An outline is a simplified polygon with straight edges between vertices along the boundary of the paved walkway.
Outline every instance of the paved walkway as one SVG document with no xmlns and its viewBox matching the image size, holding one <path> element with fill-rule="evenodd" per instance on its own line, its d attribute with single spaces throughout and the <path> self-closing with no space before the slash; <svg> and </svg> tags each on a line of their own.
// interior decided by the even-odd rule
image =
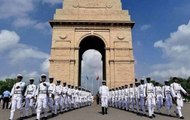
<svg viewBox="0 0 190 120">
<path fill-rule="evenodd" d="M 91 106 L 76 110 L 62 114 L 60 114 L 57 116 L 53 118 L 49 118 L 49 120 L 149 120 L 149 118 L 148 117 L 140 116 L 134 113 L 121 110 L 118 110 L 113 108 L 109 108 L 108 115 L 104 115 L 100 114 L 100 107 L 96 105 L 93 105 Z M 184 106 L 183 111 L 183 115 L 184 113 L 185 120 L 190 120 L 190 103 L 186 103 Z M 2 110 L 1 106 L 0 109 L 0 120 L 8 120 L 10 112 L 10 110 Z M 174 117 L 169 117 L 163 114 L 163 115 L 156 114 L 156 118 L 152 118 L 155 120 L 178 120 L 178 118 Z M 26 120 L 34 120 L 35 118 L 36 117 L 32 117 L 28 119 Z M 15 118 L 18 118 L 18 112 L 16 112 Z M 165 111 L 163 108 L 162 113 L 165 113 Z M 176 116 L 174 115 L 176 114 L 172 113 L 173 116 Z"/>
</svg>

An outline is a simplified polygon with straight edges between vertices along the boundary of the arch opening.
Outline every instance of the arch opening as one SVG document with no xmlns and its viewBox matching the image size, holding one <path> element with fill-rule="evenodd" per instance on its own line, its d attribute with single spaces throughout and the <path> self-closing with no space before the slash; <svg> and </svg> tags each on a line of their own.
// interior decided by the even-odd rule
<svg viewBox="0 0 190 120">
<path fill-rule="evenodd" d="M 100 38 L 96 36 L 89 36 L 82 39 L 82 40 L 79 45 L 79 68 L 78 85 L 83 87 L 86 86 L 86 83 L 84 79 L 88 80 L 90 79 L 97 80 L 99 85 L 101 84 L 100 80 L 106 80 L 106 56 L 105 45 L 104 41 Z M 88 63 L 90 66 L 91 67 L 87 67 L 89 70 L 89 71 L 85 73 L 87 73 L 88 74 L 83 73 L 84 69 L 84 64 L 87 65 Z M 90 70 L 91 69 L 96 69 L 96 67 L 101 67 L 101 71 L 96 71 Z M 84 63 L 85 61 L 86 59 L 91 60 L 86 63 L 86 64 Z M 94 90 L 96 91 L 97 88 L 91 88 L 91 90 Z M 95 72 L 93 73 L 89 73 L 89 72 L 90 71 Z M 88 85 L 89 87 L 87 88 L 90 88 L 90 86 Z M 93 92 L 93 94 L 95 94 L 94 91 Z M 96 87 L 98 86 L 99 87 L 97 84 Z M 100 70 L 100 68 L 98 69 Z M 94 60 L 95 59 L 97 60 Z"/>
</svg>

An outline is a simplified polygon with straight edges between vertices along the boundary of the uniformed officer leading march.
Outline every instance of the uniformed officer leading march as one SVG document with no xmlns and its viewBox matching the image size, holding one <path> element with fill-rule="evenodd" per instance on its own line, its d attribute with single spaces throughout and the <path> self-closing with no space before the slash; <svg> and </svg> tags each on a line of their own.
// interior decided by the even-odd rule
<svg viewBox="0 0 190 120">
<path fill-rule="evenodd" d="M 102 83 L 102 86 L 100 86 L 99 91 L 101 99 L 101 100 L 102 114 L 105 115 L 103 114 L 107 114 L 108 104 L 109 93 L 109 89 L 106 85 L 106 83 L 104 80 Z"/>
</svg>

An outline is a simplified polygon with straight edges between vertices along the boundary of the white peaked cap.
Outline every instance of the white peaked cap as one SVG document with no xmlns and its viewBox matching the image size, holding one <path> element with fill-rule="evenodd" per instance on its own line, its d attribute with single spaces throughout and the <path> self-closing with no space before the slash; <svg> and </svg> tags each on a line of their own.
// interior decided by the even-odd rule
<svg viewBox="0 0 190 120">
<path fill-rule="evenodd" d="M 17 74 L 17 77 L 23 77 L 22 74 Z"/>
<path fill-rule="evenodd" d="M 42 76 L 46 76 L 47 78 L 46 74 L 41 74 L 41 78 Z"/>
<path fill-rule="evenodd" d="M 34 78 L 30 78 L 29 80 L 34 80 Z"/>
</svg>

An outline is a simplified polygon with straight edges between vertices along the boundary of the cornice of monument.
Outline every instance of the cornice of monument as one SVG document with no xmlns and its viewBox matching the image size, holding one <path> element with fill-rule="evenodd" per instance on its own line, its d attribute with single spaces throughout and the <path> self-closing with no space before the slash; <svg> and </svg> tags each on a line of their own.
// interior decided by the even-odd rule
<svg viewBox="0 0 190 120">
<path fill-rule="evenodd" d="M 81 25 L 79 26 L 84 25 L 94 25 L 99 26 L 97 25 L 104 26 L 130 26 L 132 29 L 135 23 L 132 21 L 117 21 L 111 20 L 109 21 L 105 20 L 107 21 L 101 20 L 52 20 L 50 21 L 49 22 L 51 26 L 52 27 L 56 26 L 69 25 Z"/>
</svg>

